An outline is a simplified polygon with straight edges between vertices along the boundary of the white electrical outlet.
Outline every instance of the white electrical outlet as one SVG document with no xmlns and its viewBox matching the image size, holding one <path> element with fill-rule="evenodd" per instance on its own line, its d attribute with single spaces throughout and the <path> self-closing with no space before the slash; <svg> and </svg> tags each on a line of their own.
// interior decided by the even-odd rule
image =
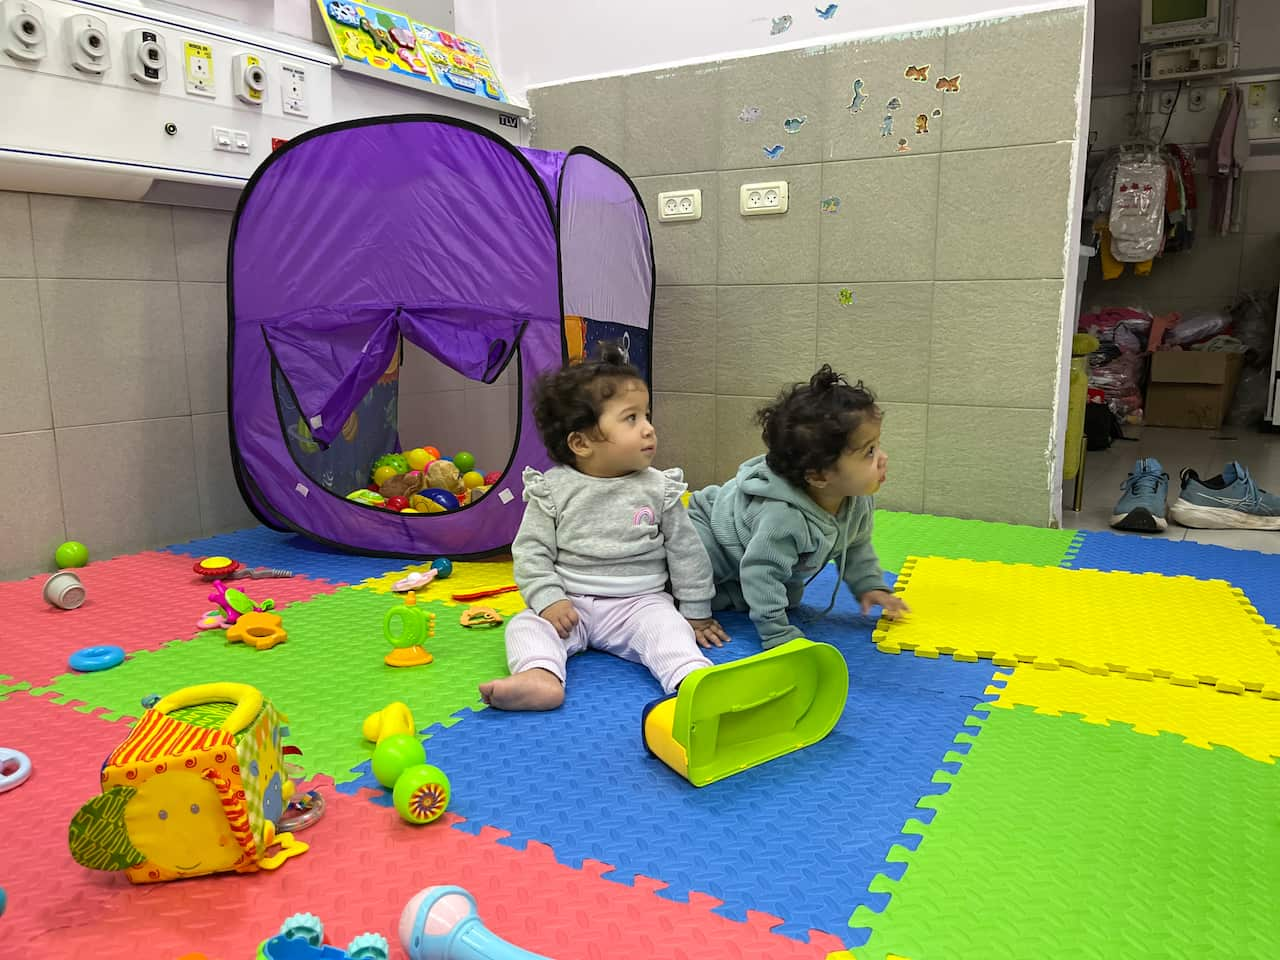
<svg viewBox="0 0 1280 960">
<path fill-rule="evenodd" d="M 65 19 L 65 34 L 70 64 L 78 71 L 93 76 L 100 76 L 110 69 L 110 55 L 107 26 L 104 21 L 97 17 L 89 15 L 75 15 Z"/>
<path fill-rule="evenodd" d="M 37 4 L 20 0 L 5 0 L 0 18 L 0 28 L 3 32 L 4 47 L 6 54 L 15 59 L 32 63 L 40 61 L 47 55 L 47 33 L 41 8 Z"/>
<path fill-rule="evenodd" d="M 305 117 L 309 114 L 306 73 L 303 67 L 291 64 L 282 64 L 283 75 L 282 108 L 284 114 Z"/>
<path fill-rule="evenodd" d="M 686 190 L 661 192 L 658 196 L 658 215 L 660 221 L 683 220 L 697 220 L 701 218 L 702 210 L 701 189 L 696 189 Z"/>
<path fill-rule="evenodd" d="M 210 46 L 192 41 L 184 41 L 184 71 L 185 89 L 188 94 L 216 98 L 216 86 L 212 50 Z"/>
<path fill-rule="evenodd" d="M 745 184 L 740 187 L 740 213 L 745 216 L 784 214 L 788 208 L 788 186 L 786 181 Z"/>
<path fill-rule="evenodd" d="M 232 74 L 235 96 L 248 105 L 261 106 L 265 100 L 267 88 L 267 73 L 261 59 L 254 54 L 244 53 L 233 58 Z"/>
<path fill-rule="evenodd" d="M 167 76 L 167 56 L 162 36 L 148 29 L 133 29 L 126 35 L 126 61 L 131 77 L 137 82 L 148 85 L 157 86 L 163 83 Z"/>
</svg>

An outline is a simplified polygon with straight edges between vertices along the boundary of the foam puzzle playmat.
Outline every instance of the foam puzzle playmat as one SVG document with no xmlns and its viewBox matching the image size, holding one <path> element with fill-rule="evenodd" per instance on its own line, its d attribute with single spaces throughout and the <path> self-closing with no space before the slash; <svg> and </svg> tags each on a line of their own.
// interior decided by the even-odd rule
<svg viewBox="0 0 1280 960">
<path fill-rule="evenodd" d="M 835 645 L 849 664 L 849 700 L 835 729 L 819 743 L 699 789 L 644 750 L 640 711 L 661 692 L 643 667 L 590 651 L 570 661 L 564 706 L 550 713 L 506 713 L 483 706 L 476 687 L 506 672 L 502 627 L 463 628 L 461 595 L 511 584 L 511 562 L 460 563 L 419 590 L 417 607 L 433 625 L 426 666 L 389 668 L 383 620 L 404 602 L 392 585 L 428 565 L 337 554 L 299 538 L 259 528 L 93 563 L 78 571 L 88 598 L 77 610 L 56 610 L 41 599 L 45 575 L 0 585 L 0 745 L 31 758 L 31 778 L 0 795 L 0 820 L 11 840 L 0 863 L 0 943 L 34 956 L 246 960 L 294 913 L 316 914 L 336 950 L 367 930 L 383 933 L 403 960 L 395 930 L 404 904 L 421 888 L 452 883 L 471 891 L 487 928 L 512 944 L 549 958 L 767 958 L 955 960 L 1272 957 L 1280 950 L 1280 634 L 1280 556 L 1103 533 L 1078 533 L 880 512 L 876 548 L 912 614 L 891 626 L 863 616 L 848 593 L 822 618 L 835 570 L 820 573 L 795 619 L 811 639 Z M 101 791 L 100 772 L 145 711 L 143 700 L 213 681 L 250 685 L 287 717 L 288 772 L 326 801 L 319 821 L 296 834 L 310 848 L 274 869 L 141 884 L 79 865 L 68 850 L 68 828 L 78 809 Z M 372 773 L 362 721 L 396 700 L 410 707 L 427 759 L 450 779 L 448 812 L 428 825 L 404 823 Z M 228 641 L 224 630 L 198 629 L 211 587 L 191 566 L 210 554 L 294 572 L 293 578 L 233 581 L 255 601 L 272 598 L 288 639 L 266 650 Z M 760 650 L 748 618 L 722 616 L 733 642 L 709 654 L 719 664 Z M 125 662 L 97 673 L 69 670 L 67 656 L 85 646 L 122 646 Z M 507 618 L 524 606 L 517 592 L 477 600 Z"/>
</svg>

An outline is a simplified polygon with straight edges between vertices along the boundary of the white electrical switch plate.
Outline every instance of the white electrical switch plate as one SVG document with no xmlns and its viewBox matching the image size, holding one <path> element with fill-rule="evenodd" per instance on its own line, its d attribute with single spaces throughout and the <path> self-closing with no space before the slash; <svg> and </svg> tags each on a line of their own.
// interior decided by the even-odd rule
<svg viewBox="0 0 1280 960">
<path fill-rule="evenodd" d="M 65 20 L 65 33 L 70 64 L 78 71 L 93 76 L 100 76 L 110 69 L 110 55 L 107 26 L 104 21 L 97 17 L 89 15 L 73 15 Z"/>
<path fill-rule="evenodd" d="M 233 58 L 232 74 L 235 96 L 244 103 L 256 106 L 262 105 L 266 97 L 267 85 L 267 73 L 262 61 L 258 56 L 245 52 Z"/>
<path fill-rule="evenodd" d="M 167 56 L 162 36 L 149 29 L 133 29 L 126 35 L 126 62 L 131 76 L 135 81 L 147 85 L 157 86 L 163 83 L 167 75 Z"/>
<path fill-rule="evenodd" d="M 740 187 L 740 213 L 745 216 L 784 214 L 788 208 L 788 186 L 786 181 L 745 184 Z"/>
<path fill-rule="evenodd" d="M 702 210 L 701 189 L 692 189 L 690 190 L 661 192 L 658 196 L 658 216 L 660 221 L 685 220 L 697 220 L 701 218 Z"/>
<path fill-rule="evenodd" d="M 207 45 L 186 40 L 184 44 L 184 68 L 185 88 L 187 93 L 211 98 L 216 96 L 213 56 L 211 48 Z"/>
<path fill-rule="evenodd" d="M 1188 89 L 1188 109 L 1191 111 L 1202 111 L 1205 106 L 1205 94 L 1203 90 L 1199 89 Z"/>
<path fill-rule="evenodd" d="M 0 31 L 3 31 L 4 52 L 15 59 L 35 64 L 47 55 L 47 32 L 41 8 L 37 4 L 21 0 L 5 0 L 0 17 Z"/>
<path fill-rule="evenodd" d="M 246 131 L 231 130 L 234 152 L 245 154 L 250 153 L 250 134 Z"/>
<path fill-rule="evenodd" d="M 309 113 L 307 94 L 306 73 L 303 67 L 290 64 L 282 64 L 283 75 L 282 108 L 285 115 L 307 117 Z"/>
</svg>

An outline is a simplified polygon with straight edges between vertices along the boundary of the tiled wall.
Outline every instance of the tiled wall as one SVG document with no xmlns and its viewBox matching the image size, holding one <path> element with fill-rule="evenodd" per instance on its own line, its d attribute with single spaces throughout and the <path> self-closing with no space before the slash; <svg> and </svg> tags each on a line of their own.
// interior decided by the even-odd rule
<svg viewBox="0 0 1280 960">
<path fill-rule="evenodd" d="M 53 549 L 67 537 L 83 541 L 97 558 L 245 526 L 255 522 L 242 503 L 232 475 L 226 424 L 226 329 L 225 260 L 230 214 L 132 203 L 0 192 L 0 503 L 0 576 L 18 576 L 50 568 Z M 481 464 L 501 467 L 510 448 L 512 386 L 485 387 L 444 380 L 421 354 L 409 351 L 403 373 L 402 428 L 405 438 L 450 449 L 469 443 Z"/>
<path fill-rule="evenodd" d="M 1157 258 L 1148 277 L 1136 277 L 1128 266 L 1120 278 L 1104 282 L 1097 259 L 1090 263 L 1083 299 L 1083 308 L 1114 305 L 1133 305 L 1159 313 L 1228 306 L 1240 291 L 1263 289 L 1274 291 L 1280 283 L 1280 170 L 1245 171 L 1242 232 L 1221 237 L 1211 236 L 1205 226 L 1210 195 L 1209 182 L 1202 172 L 1197 177 L 1200 231 L 1191 250 Z"/>
<path fill-rule="evenodd" d="M 822 361 L 869 384 L 882 400 L 891 478 L 879 497 L 884 507 L 1045 525 L 1051 517 L 1050 441 L 1059 361 L 1066 239 L 1069 232 L 1084 10 L 1076 8 L 898 36 L 530 90 L 536 147 L 560 148 L 587 143 L 616 161 L 633 177 L 650 212 L 658 279 L 654 360 L 655 411 L 663 460 L 683 466 L 695 486 L 722 480 L 761 446 L 751 413 L 784 384 L 808 377 Z M 789 182 L 790 210 L 783 216 L 743 217 L 738 213 L 738 185 L 777 178 Z M 703 219 L 659 224 L 655 211 L 659 191 L 701 187 Z M 867 100 L 857 115 L 848 109 L 853 79 L 862 79 Z M 890 97 L 900 97 L 891 137 L 879 136 Z M 939 92 L 936 77 L 962 75 L 958 93 Z M 905 78 L 905 67 L 929 64 L 927 84 Z M 783 132 L 782 120 L 802 115 L 808 118 L 796 135 Z M 839 197 L 838 213 L 820 213 L 821 199 Z M 929 114 L 928 133 L 915 134 L 914 116 Z M 745 106 L 760 108 L 757 122 L 738 119 Z M 776 162 L 765 157 L 764 146 L 784 146 Z M 841 305 L 841 288 L 853 291 L 855 303 Z"/>
</svg>

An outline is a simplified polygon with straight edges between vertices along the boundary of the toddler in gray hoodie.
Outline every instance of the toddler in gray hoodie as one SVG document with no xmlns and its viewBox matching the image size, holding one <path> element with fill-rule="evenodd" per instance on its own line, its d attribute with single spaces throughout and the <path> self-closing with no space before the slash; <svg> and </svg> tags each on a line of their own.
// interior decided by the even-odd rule
<svg viewBox="0 0 1280 960">
<path fill-rule="evenodd" d="M 712 609 L 748 610 L 766 650 L 805 635 L 788 619 L 788 610 L 798 605 L 806 585 L 832 559 L 865 613 L 880 605 L 886 617 L 895 619 L 908 609 L 901 599 L 888 590 L 871 540 L 875 493 L 886 479 L 888 458 L 880 445 L 882 415 L 872 396 L 860 382 L 852 386 L 826 364 L 805 384 L 796 384 L 758 414 L 767 454 L 747 460 L 729 482 L 694 492 L 688 512 L 712 560 L 716 588 Z M 834 591 L 826 610 L 835 604 Z"/>
</svg>

